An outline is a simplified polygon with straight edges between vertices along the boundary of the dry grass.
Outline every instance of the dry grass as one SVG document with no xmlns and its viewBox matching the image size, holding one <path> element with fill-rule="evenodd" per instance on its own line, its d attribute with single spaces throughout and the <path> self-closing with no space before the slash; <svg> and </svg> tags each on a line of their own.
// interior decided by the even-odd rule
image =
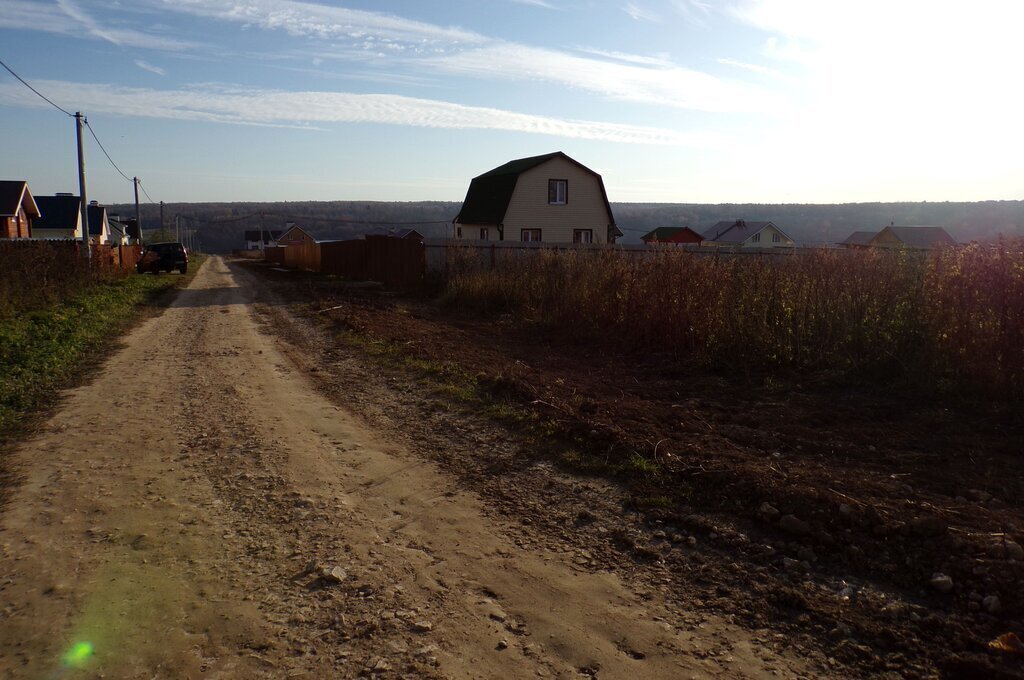
<svg viewBox="0 0 1024 680">
<path fill-rule="evenodd" d="M 748 370 L 784 368 L 874 377 L 909 377 L 938 385 L 953 380 L 957 387 L 969 386 L 1003 396 L 1024 397 L 1024 243 L 1001 242 L 995 246 L 951 248 L 928 255 L 878 250 L 815 250 L 769 256 L 697 254 L 670 248 L 640 254 L 611 250 L 593 251 L 575 250 L 528 252 L 513 256 L 491 268 L 463 253 L 451 259 L 445 297 L 447 301 L 485 313 L 509 313 L 583 338 L 621 344 L 635 349 L 667 352 L 713 366 Z"/>
<path fill-rule="evenodd" d="M 0 241 L 0 319 L 33 310 L 41 309 L 80 293 L 93 284 L 112 280 L 127 275 L 109 262 L 109 258 L 98 258 L 92 265 L 78 255 L 79 244 L 72 241 Z"/>
</svg>

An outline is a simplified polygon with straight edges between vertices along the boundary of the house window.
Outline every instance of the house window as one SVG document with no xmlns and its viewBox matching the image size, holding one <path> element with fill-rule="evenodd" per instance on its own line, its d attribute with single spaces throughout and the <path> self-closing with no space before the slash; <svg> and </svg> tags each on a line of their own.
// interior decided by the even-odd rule
<svg viewBox="0 0 1024 680">
<path fill-rule="evenodd" d="M 489 230 L 486 228 L 481 228 L 479 231 L 479 239 L 482 240 L 489 240 Z"/>
<path fill-rule="evenodd" d="M 758 234 L 754 234 L 752 238 L 752 242 L 756 243 L 760 242 L 760 233 L 756 233 Z"/>
<path fill-rule="evenodd" d="M 456 232 L 456 237 L 460 239 L 463 237 L 462 231 L 462 227 L 457 227 Z"/>
<path fill-rule="evenodd" d="M 593 243 L 593 230 L 589 229 L 573 229 L 573 243 L 578 243 L 589 244 Z"/>
<path fill-rule="evenodd" d="M 568 181 L 560 179 L 549 179 L 548 188 L 548 203 L 554 205 L 562 205 L 567 204 L 567 195 Z"/>
<path fill-rule="evenodd" d="M 781 242 L 781 238 L 780 234 L 776 233 L 773 233 L 772 239 L 773 243 L 779 243 Z"/>
<path fill-rule="evenodd" d="M 541 229 L 521 229 L 521 240 L 524 242 L 537 242 L 541 241 Z"/>
</svg>

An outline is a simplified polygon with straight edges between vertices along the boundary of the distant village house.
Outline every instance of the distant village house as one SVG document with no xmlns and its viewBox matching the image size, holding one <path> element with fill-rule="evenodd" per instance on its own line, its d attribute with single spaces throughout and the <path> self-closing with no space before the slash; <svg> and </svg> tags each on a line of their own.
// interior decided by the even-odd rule
<svg viewBox="0 0 1024 680">
<path fill-rule="evenodd" d="M 699 245 L 703 239 L 702 235 L 688 227 L 661 227 L 653 230 L 641 237 L 642 242 L 650 244 L 684 244 Z"/>
<path fill-rule="evenodd" d="M 556 152 L 544 155 L 513 160 L 476 177 L 472 180 L 462 207 L 455 219 L 455 238 L 488 241 L 514 241 L 589 244 L 613 243 L 622 233 L 616 226 L 601 176 L 563 153 Z"/>
<path fill-rule="evenodd" d="M 720 221 L 704 233 L 702 244 L 707 245 L 761 248 L 784 247 L 792 247 L 795 241 L 770 221 L 747 221 L 740 219 L 732 221 Z"/>
<path fill-rule="evenodd" d="M 278 241 L 282 234 L 282 230 L 246 230 L 244 234 L 247 250 L 262 250 L 267 247 L 274 247 L 278 245 Z"/>
<path fill-rule="evenodd" d="M 856 231 L 839 244 L 848 248 L 877 248 L 923 250 L 932 250 L 937 248 L 956 245 L 956 241 L 941 227 L 933 226 L 902 226 L 890 225 L 879 231 Z"/>
<path fill-rule="evenodd" d="M 25 180 L 2 180 L 0 184 L 0 228 L 0 239 L 31 238 L 34 222 L 40 217 L 40 210 Z"/>
<path fill-rule="evenodd" d="M 317 239 L 297 225 L 292 223 L 286 229 L 277 240 L 277 245 L 282 246 L 311 246 L 317 244 Z"/>
<path fill-rule="evenodd" d="M 81 201 L 79 197 L 69 193 L 50 196 L 40 196 L 36 198 L 41 215 L 36 221 L 33 231 L 33 237 L 39 239 L 72 239 L 81 240 L 82 233 Z"/>
</svg>

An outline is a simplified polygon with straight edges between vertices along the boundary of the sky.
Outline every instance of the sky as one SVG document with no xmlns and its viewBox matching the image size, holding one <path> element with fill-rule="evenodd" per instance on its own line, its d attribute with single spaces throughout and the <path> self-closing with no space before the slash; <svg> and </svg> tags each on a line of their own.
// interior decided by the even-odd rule
<svg viewBox="0 0 1024 680">
<path fill-rule="evenodd" d="M 1024 24 L 1024 4 L 1015 0 L 517 0 L 376 1 L 207 0 L 0 0 L 0 59 L 46 97 L 70 112 L 81 111 L 112 160 L 128 177 L 137 176 L 154 201 L 462 200 L 471 178 L 515 158 L 562 151 L 602 175 L 612 202 L 803 203 L 1024 199 L 1024 145 L 1018 28 Z M 35 195 L 78 190 L 74 121 L 0 69 L 1 179 L 26 179 Z M 133 185 L 122 177 L 87 133 L 85 147 L 89 197 L 111 204 L 131 201 Z"/>
</svg>

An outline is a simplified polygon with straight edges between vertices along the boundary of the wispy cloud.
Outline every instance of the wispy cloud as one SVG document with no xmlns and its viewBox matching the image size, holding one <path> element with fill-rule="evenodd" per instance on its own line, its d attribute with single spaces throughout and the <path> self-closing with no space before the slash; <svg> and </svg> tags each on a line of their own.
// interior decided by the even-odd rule
<svg viewBox="0 0 1024 680">
<path fill-rule="evenodd" d="M 297 126 L 334 123 L 370 123 L 448 129 L 485 129 L 634 144 L 710 147 L 724 145 L 724 140 L 711 133 L 692 133 L 653 127 L 539 116 L 491 108 L 466 106 L 440 101 L 391 95 L 320 92 L 291 92 L 208 86 L 176 90 L 116 87 L 108 84 L 73 83 L 61 81 L 38 81 L 38 86 L 58 101 L 70 101 L 92 113 L 108 113 L 117 115 L 241 124 Z M 18 84 L 0 83 L 0 103 L 37 107 L 43 104 Z"/>
<path fill-rule="evenodd" d="M 0 28 L 23 30 L 43 31 L 78 38 L 84 37 L 102 40 L 119 46 L 174 51 L 182 51 L 200 47 L 197 43 L 154 33 L 124 28 L 103 27 L 75 4 L 66 0 L 61 0 L 57 3 L 44 3 L 31 0 L 3 0 L 3 10 L 0 14 Z M 81 30 L 86 27 L 86 34 Z"/>
<path fill-rule="evenodd" d="M 671 0 L 671 4 L 677 13 L 682 16 L 691 23 L 702 28 L 707 28 L 709 19 L 711 12 L 711 5 L 707 2 L 700 0 Z"/>
<path fill-rule="evenodd" d="M 329 52 L 341 59 L 378 63 L 436 75 L 456 75 L 490 79 L 552 82 L 612 99 L 706 111 L 778 111 L 783 108 L 777 97 L 756 86 L 720 79 L 709 74 L 675 65 L 666 59 L 612 52 L 558 50 L 499 40 L 454 27 L 446 27 L 375 12 L 332 7 L 293 0 L 154 0 L 167 10 L 280 31 L 317 40 L 310 50 L 323 59 Z M 629 4 L 638 16 L 653 17 L 636 3 Z"/>
<path fill-rule="evenodd" d="M 560 8 L 551 3 L 546 0 L 509 0 L 513 3 L 543 8 L 553 10 L 559 10 Z"/>
<path fill-rule="evenodd" d="M 444 27 L 383 13 L 337 7 L 293 0 L 157 0 L 164 9 L 253 26 L 268 30 L 282 30 L 292 35 L 328 39 L 396 41 L 415 46 L 421 46 L 442 43 L 448 44 L 477 43 L 485 39 L 478 34 L 455 27 Z"/>
<path fill-rule="evenodd" d="M 139 68 L 152 73 L 162 76 L 166 76 L 166 71 L 162 68 L 151 64 L 141 59 L 136 59 L 135 63 Z"/>
<path fill-rule="evenodd" d="M 68 16 L 83 26 L 89 33 L 95 37 L 117 45 L 122 44 L 119 40 L 108 32 L 102 27 L 89 15 L 80 8 L 76 3 L 71 0 L 56 0 L 57 6 Z"/>
<path fill-rule="evenodd" d="M 634 2 L 629 2 L 622 10 L 633 19 L 637 21 L 650 22 L 652 23 L 660 21 L 660 15 L 648 8 L 642 7 Z"/>
<path fill-rule="evenodd" d="M 729 58 L 717 58 L 718 63 L 765 75 L 776 77 L 780 75 L 777 70 L 761 65 L 749 63 Z"/>
<path fill-rule="evenodd" d="M 449 72 L 481 77 L 552 82 L 600 94 L 613 99 L 716 112 L 758 112 L 781 111 L 783 106 L 778 97 L 763 88 L 717 78 L 702 72 L 670 65 L 644 66 L 590 58 L 559 51 L 508 43 L 501 43 L 425 60 L 432 66 Z"/>
</svg>

